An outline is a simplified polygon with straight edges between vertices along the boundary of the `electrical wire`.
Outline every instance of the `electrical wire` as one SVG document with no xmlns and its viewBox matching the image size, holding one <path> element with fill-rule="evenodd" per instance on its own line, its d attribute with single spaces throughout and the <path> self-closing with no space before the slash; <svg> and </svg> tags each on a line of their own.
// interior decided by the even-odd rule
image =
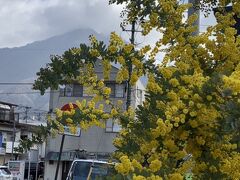
<svg viewBox="0 0 240 180">
<path fill-rule="evenodd" d="M 18 49 L 14 49 L 14 51 L 65 51 L 69 49 L 70 48 L 63 49 L 57 48 L 59 49 L 53 49 L 45 48 L 47 49 L 41 48 L 21 48 L 21 47 Z M 9 48 L 9 50 L 12 50 L 14 48 Z"/>
<path fill-rule="evenodd" d="M 35 83 L 31 82 L 25 82 L 21 83 L 17 82 L 0 82 L 0 85 L 32 85 Z"/>
<path fill-rule="evenodd" d="M 5 95 L 9 95 L 22 94 L 40 94 L 40 91 L 36 90 L 37 91 L 27 92 L 0 92 L 0 96 L 1 94 Z M 45 93 L 51 93 L 52 91 L 45 91 Z M 61 91 L 55 90 L 53 90 L 53 92 L 59 92 Z"/>
<path fill-rule="evenodd" d="M 1 92 L 0 95 L 2 94 L 3 95 L 11 95 L 24 94 L 40 94 L 40 92 Z M 51 93 L 49 92 L 44 92 L 47 93 Z"/>
</svg>

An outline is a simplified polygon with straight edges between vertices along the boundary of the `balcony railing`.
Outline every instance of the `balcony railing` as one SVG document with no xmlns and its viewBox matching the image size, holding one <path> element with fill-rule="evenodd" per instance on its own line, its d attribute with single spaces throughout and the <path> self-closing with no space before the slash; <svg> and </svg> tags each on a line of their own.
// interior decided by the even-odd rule
<svg viewBox="0 0 240 180">
<path fill-rule="evenodd" d="M 16 151 L 14 150 L 16 149 L 12 149 L 12 147 L 17 148 L 19 146 L 19 142 L 14 142 L 14 143 L 11 141 L 7 141 L 6 144 L 6 153 L 12 153 L 13 150 L 13 153 L 20 153 Z"/>
<path fill-rule="evenodd" d="M 13 118 L 15 121 L 15 122 L 19 122 L 19 113 L 13 113 L 9 111 L 6 111 L 0 110 L 0 122 L 4 122 L 2 121 L 7 122 L 13 122 Z"/>
<path fill-rule="evenodd" d="M 0 155 L 5 155 L 6 153 L 6 149 L 4 147 L 0 147 Z"/>
</svg>

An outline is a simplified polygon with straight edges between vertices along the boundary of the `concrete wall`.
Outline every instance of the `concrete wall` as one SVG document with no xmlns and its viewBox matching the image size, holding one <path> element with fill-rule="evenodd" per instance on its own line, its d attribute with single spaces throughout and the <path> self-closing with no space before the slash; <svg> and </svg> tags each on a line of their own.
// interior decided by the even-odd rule
<svg viewBox="0 0 240 180">
<path fill-rule="evenodd" d="M 11 154 L 6 154 L 4 155 L 0 155 L 0 165 L 2 165 L 8 162 L 11 158 Z"/>
<path fill-rule="evenodd" d="M 65 139 L 63 147 L 63 151 L 70 151 L 72 150 L 83 149 L 89 152 L 113 152 L 115 148 L 112 144 L 112 140 L 113 140 L 117 133 L 111 133 L 105 132 L 105 129 L 97 127 L 93 127 L 86 131 L 82 131 L 80 137 L 69 136 L 65 136 Z M 52 151 L 57 152 L 59 152 L 62 136 L 63 135 L 58 135 L 54 138 L 49 138 L 47 142 L 46 151 L 48 152 Z"/>
<path fill-rule="evenodd" d="M 51 163 L 50 165 L 48 161 L 45 161 L 45 167 L 44 172 L 45 170 L 44 175 L 44 180 L 54 180 L 55 176 L 56 169 L 57 165 L 56 160 L 52 165 Z M 63 180 L 61 179 L 62 171 L 62 163 L 60 163 L 58 176 L 58 180 Z"/>
<path fill-rule="evenodd" d="M 7 143 L 6 144 L 5 152 L 7 148 L 7 144 L 10 143 L 11 146 L 12 144 L 12 138 L 11 140 L 12 134 L 12 125 L 10 125 L 0 124 L 0 131 L 4 137 L 3 139 L 4 139 L 3 143 Z M 25 125 L 19 124 L 18 124 L 16 129 L 15 138 L 15 143 L 19 143 L 20 139 L 21 139 L 21 135 L 29 135 L 29 138 L 31 138 L 33 133 L 26 129 Z M 11 148 L 10 151 L 6 151 L 8 152 L 3 155 L 0 155 L 0 165 L 4 165 L 3 164 L 8 162 L 12 157 L 11 156 Z M 35 149 L 31 150 L 31 154 L 30 159 L 32 161 L 37 161 L 38 157 L 39 157 L 38 154 L 37 146 L 36 145 Z M 44 143 L 40 145 L 39 146 L 39 153 L 40 157 L 44 158 L 45 156 L 45 143 Z M 24 154 L 17 154 L 19 160 L 28 160 L 28 153 Z M 14 156 L 15 158 L 15 155 Z"/>
<path fill-rule="evenodd" d="M 89 152 L 98 152 L 109 153 L 114 152 L 115 148 L 112 143 L 113 139 L 115 138 L 118 133 L 106 132 L 105 129 L 97 127 L 92 127 L 86 131 L 82 131 L 80 137 L 65 136 L 65 140 L 63 148 L 63 151 L 67 151 L 79 149 L 83 149 Z M 53 109 L 60 108 L 70 102 L 74 102 L 77 100 L 81 100 L 85 99 L 90 101 L 91 97 L 59 97 L 59 91 L 52 91 L 50 94 L 50 109 L 55 110 Z M 46 146 L 46 153 L 51 152 L 49 151 L 59 152 L 61 140 L 62 135 L 58 135 L 54 138 L 48 138 Z M 56 160 L 53 165 L 50 165 L 48 161 L 46 161 L 45 166 L 45 175 L 44 179 L 48 180 L 52 179 L 56 169 Z M 135 108 L 139 103 L 138 97 L 136 95 L 136 90 L 144 87 L 139 81 L 136 86 L 137 87 L 133 87 L 131 105 Z M 98 63 L 95 69 L 96 74 L 97 74 L 99 79 L 103 79 L 102 69 L 102 65 Z M 119 69 L 112 67 L 110 76 L 110 80 L 115 81 L 116 75 Z M 112 98 L 112 102 L 116 103 L 118 99 L 123 101 L 123 107 L 125 110 L 126 96 L 122 98 Z M 105 107 L 104 111 L 109 111 L 109 108 Z M 61 166 L 58 173 L 61 174 Z"/>
</svg>

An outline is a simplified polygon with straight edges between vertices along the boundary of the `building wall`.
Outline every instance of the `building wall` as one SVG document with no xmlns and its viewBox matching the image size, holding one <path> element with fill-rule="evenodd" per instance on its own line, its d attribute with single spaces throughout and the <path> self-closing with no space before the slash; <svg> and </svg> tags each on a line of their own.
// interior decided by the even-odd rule
<svg viewBox="0 0 240 180">
<path fill-rule="evenodd" d="M 97 127 L 92 127 L 86 132 L 82 131 L 81 133 L 81 137 L 76 137 L 66 136 L 63 148 L 63 151 L 78 149 L 83 149 L 88 151 L 89 152 L 113 152 L 114 148 L 112 144 L 112 140 L 116 135 L 116 133 L 105 133 L 105 129 L 104 129 Z M 60 97 L 60 95 L 59 91 L 53 91 L 55 92 L 50 94 L 50 109 L 55 110 L 53 109 L 60 108 L 70 102 L 75 102 L 76 100 L 80 100 L 80 101 L 84 99 L 89 100 L 91 100 L 91 97 Z M 60 145 L 61 141 L 61 137 L 57 136 L 56 138 L 52 138 L 48 139 L 48 144 L 46 148 L 47 152 L 51 151 L 55 151 L 58 152 L 59 150 Z M 102 65 L 101 65 L 99 61 L 95 67 L 95 71 L 99 79 L 103 79 L 102 69 Z M 110 80 L 115 80 L 118 69 L 114 67 L 113 66 L 110 75 Z M 126 100 L 125 102 L 125 98 L 112 98 L 113 102 L 117 103 L 117 100 L 122 100 L 125 107 Z M 105 111 L 109 111 L 110 110 L 106 107 L 105 106 Z M 101 140 L 101 143 L 98 142 Z"/>
<path fill-rule="evenodd" d="M 105 128 L 96 127 L 92 127 L 86 131 L 81 131 L 81 137 L 66 136 L 63 147 L 63 151 L 80 150 L 86 150 L 87 152 L 91 152 L 112 153 L 115 149 L 112 142 L 118 133 L 114 132 L 106 132 Z M 61 97 L 59 91 L 51 91 L 50 96 L 50 110 L 54 110 L 54 109 L 62 107 L 70 102 L 74 102 L 77 100 L 81 100 L 85 99 L 90 101 L 91 97 Z M 55 152 L 59 152 L 61 141 L 62 135 L 58 135 L 54 138 L 48 138 L 46 146 L 46 154 L 51 151 Z M 46 160 L 45 175 L 44 179 L 50 179 L 55 172 L 56 168 L 56 161 L 50 165 Z M 139 99 L 136 95 L 136 89 L 144 88 L 139 81 L 136 86 L 133 87 L 132 95 L 131 104 L 134 108 L 140 103 Z M 96 74 L 97 74 L 99 79 L 103 79 L 102 70 L 102 66 L 98 63 L 95 69 Z M 110 80 L 115 81 L 116 75 L 119 69 L 112 67 L 110 76 Z M 112 102 L 116 104 L 118 100 L 123 100 L 123 107 L 125 110 L 126 102 L 126 97 L 121 98 L 112 98 Z M 110 111 L 110 107 L 109 109 L 106 105 L 104 111 Z M 58 173 L 61 174 L 61 172 Z M 60 171 L 61 167 L 59 170 Z"/>
<path fill-rule="evenodd" d="M 2 135 L 2 145 L 5 152 L 6 153 L 0 154 L 0 165 L 2 165 L 8 162 L 12 157 L 12 145 L 13 129 L 12 124 L 8 125 L 0 123 L 0 131 Z M 15 133 L 15 140 L 14 147 L 18 145 L 20 141 L 22 135 L 26 135 L 29 138 L 31 138 L 33 133 L 28 130 L 26 130 L 26 125 L 18 124 L 17 125 Z M 37 146 L 32 149 L 31 152 L 30 161 L 37 161 L 39 156 L 43 158 L 45 157 L 45 144 L 43 143 L 37 147 Z M 28 160 L 28 154 L 20 154 L 14 151 L 14 159 L 16 154 L 17 155 L 19 160 Z M 39 147 L 39 152 L 38 150 Z"/>
<path fill-rule="evenodd" d="M 1 149 L 2 153 L 0 155 L 0 165 L 2 165 L 8 162 L 11 158 L 12 147 L 11 149 L 7 148 L 9 145 L 12 146 L 13 128 L 14 127 L 10 124 L 6 124 L 0 123 L 1 143 L 2 141 L 1 147 L 2 145 Z M 16 128 L 15 138 L 15 142 L 14 144 L 18 143 L 20 139 L 21 130 L 18 128 Z"/>
<path fill-rule="evenodd" d="M 63 151 L 67 151 L 83 149 L 89 152 L 113 152 L 115 148 L 112 144 L 112 140 L 113 140 L 117 133 L 106 133 L 104 128 L 94 127 L 92 127 L 86 131 L 81 131 L 81 136 L 79 137 L 69 136 L 65 136 L 64 144 L 63 147 Z M 48 152 L 50 151 L 59 152 L 62 136 L 63 135 L 58 135 L 54 138 L 49 138 L 47 142 L 47 146 L 46 151 Z"/>
<path fill-rule="evenodd" d="M 131 101 L 132 107 L 136 108 L 138 105 L 142 104 L 145 99 L 145 88 L 143 84 L 142 84 L 140 80 L 138 80 L 136 84 L 132 89 Z"/>
<path fill-rule="evenodd" d="M 55 162 L 52 163 L 54 164 L 50 164 L 49 161 L 45 161 L 44 176 L 44 180 L 53 180 L 55 177 L 56 168 L 57 164 L 55 160 Z M 61 179 L 62 169 L 62 164 L 61 162 L 59 168 L 58 179 L 56 180 L 63 180 Z"/>
<path fill-rule="evenodd" d="M 6 163 L 11 159 L 11 155 L 7 154 L 5 155 L 0 155 L 0 165 L 4 165 Z"/>
</svg>

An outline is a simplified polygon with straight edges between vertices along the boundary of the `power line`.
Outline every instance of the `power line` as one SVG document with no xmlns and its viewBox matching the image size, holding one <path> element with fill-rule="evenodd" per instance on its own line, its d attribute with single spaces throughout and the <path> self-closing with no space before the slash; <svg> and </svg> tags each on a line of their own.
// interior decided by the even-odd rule
<svg viewBox="0 0 240 180">
<path fill-rule="evenodd" d="M 2 94 L 3 95 L 11 95 L 24 94 L 40 94 L 40 92 L 1 92 L 0 95 Z M 50 91 L 46 91 L 45 93 L 50 93 Z"/>
<path fill-rule="evenodd" d="M 21 83 L 17 82 L 0 82 L 0 85 L 32 85 L 35 83 L 29 82 Z"/>
<path fill-rule="evenodd" d="M 40 91 L 38 90 L 34 90 L 36 91 L 26 92 L 0 92 L 0 95 L 10 95 L 25 94 L 40 94 Z M 51 93 L 51 91 L 47 91 L 45 91 L 44 94 L 47 93 Z M 61 91 L 55 90 L 52 91 L 53 92 L 59 92 Z"/>
<path fill-rule="evenodd" d="M 14 51 L 36 51 L 34 52 L 39 51 L 66 51 L 70 49 L 68 48 L 65 49 L 63 48 L 49 49 L 50 48 L 43 49 L 45 48 L 31 48 L 25 49 L 27 48 L 23 49 L 25 48 L 22 48 L 18 49 L 14 49 Z M 13 48 L 10 48 L 11 51 Z"/>
</svg>

